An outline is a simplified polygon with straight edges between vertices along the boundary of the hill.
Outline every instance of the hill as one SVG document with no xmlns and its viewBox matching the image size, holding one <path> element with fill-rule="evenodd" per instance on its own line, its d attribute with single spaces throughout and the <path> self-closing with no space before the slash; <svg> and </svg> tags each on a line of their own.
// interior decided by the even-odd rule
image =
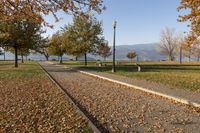
<svg viewBox="0 0 200 133">
<path fill-rule="evenodd" d="M 156 50 L 155 48 L 156 44 L 154 43 L 150 43 L 148 44 L 141 44 L 125 45 L 120 45 L 116 46 L 116 59 L 119 60 L 128 60 L 128 58 L 126 56 L 129 51 L 135 51 L 138 55 L 138 59 L 144 61 L 150 60 L 148 61 L 156 60 L 154 61 L 159 60 L 164 60 L 165 58 L 165 57 L 160 55 Z M 108 58 L 108 59 L 112 59 L 112 56 Z M 97 58 L 99 58 L 98 56 Z"/>
<path fill-rule="evenodd" d="M 141 62 L 142 61 L 162 60 L 166 58 L 162 56 L 156 51 L 155 47 L 155 43 L 150 43 L 148 44 L 143 44 L 125 45 L 120 45 L 116 46 L 116 59 L 119 60 L 128 60 L 126 56 L 129 51 L 134 51 L 138 54 L 138 58 Z M 32 54 L 28 56 L 28 59 L 39 60 L 45 60 L 44 56 L 39 54 Z M 88 60 L 102 59 L 101 57 L 90 54 L 88 54 Z M 8 52 L 6 54 L 6 59 L 14 59 L 14 55 Z M 68 56 L 64 56 L 64 60 L 75 59 L 72 57 Z M 52 56 L 51 55 L 50 59 L 58 59 L 58 57 Z M 84 60 L 84 57 L 82 57 L 78 59 L 80 60 Z M 0 56 L 0 60 L 3 59 L 3 56 Z M 112 56 L 111 56 L 107 59 L 112 59 Z M 20 59 L 20 56 L 19 57 Z"/>
</svg>

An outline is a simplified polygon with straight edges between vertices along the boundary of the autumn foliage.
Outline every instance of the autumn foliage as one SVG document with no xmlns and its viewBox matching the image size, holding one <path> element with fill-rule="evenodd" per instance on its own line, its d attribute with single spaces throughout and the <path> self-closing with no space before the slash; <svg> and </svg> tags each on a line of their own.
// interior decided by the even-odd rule
<svg viewBox="0 0 200 133">
<path fill-rule="evenodd" d="M 97 54 L 104 58 L 105 61 L 107 56 L 108 57 L 112 54 L 111 49 L 108 45 L 108 41 L 104 41 L 98 46 L 97 53 Z"/>
<path fill-rule="evenodd" d="M 33 21 L 39 23 L 45 22 L 46 25 L 47 23 L 44 20 L 43 16 L 51 14 L 58 20 L 57 15 L 56 17 L 56 12 L 60 10 L 64 11 L 65 13 L 72 14 L 78 14 L 84 12 L 84 11 L 93 10 L 99 13 L 104 9 L 103 4 L 103 0 L 1 0 L 0 3 L 0 20 L 3 21 L 9 20 L 7 21 L 14 20 L 21 20 L 28 19 Z"/>
<path fill-rule="evenodd" d="M 130 51 L 129 53 L 128 51 L 127 58 L 131 59 L 131 60 L 137 56 L 136 52 L 132 51 Z"/>
<path fill-rule="evenodd" d="M 200 0 L 181 0 L 180 5 L 178 8 L 178 11 L 181 11 L 185 9 L 185 10 L 188 9 L 189 9 L 189 13 L 188 14 L 184 14 L 179 16 L 179 20 L 180 22 L 184 22 L 188 21 L 190 22 L 190 26 L 193 34 L 197 37 L 200 35 L 200 7 L 199 9 L 200 5 Z"/>
</svg>

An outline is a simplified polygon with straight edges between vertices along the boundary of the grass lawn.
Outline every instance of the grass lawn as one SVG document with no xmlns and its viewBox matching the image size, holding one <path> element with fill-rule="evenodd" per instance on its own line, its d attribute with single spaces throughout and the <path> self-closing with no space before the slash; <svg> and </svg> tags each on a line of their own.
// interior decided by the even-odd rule
<svg viewBox="0 0 200 133">
<path fill-rule="evenodd" d="M 135 64 L 135 62 L 119 61 L 117 66 L 117 70 L 116 74 L 125 76 L 132 77 L 140 79 L 144 79 L 150 81 L 157 82 L 173 86 L 180 88 L 184 88 L 187 89 L 200 91 L 200 63 L 196 62 L 185 62 L 181 65 L 176 62 L 138 62 L 142 67 L 142 72 L 137 72 L 137 68 Z M 99 67 L 95 66 L 94 60 L 92 66 L 91 64 L 87 67 L 80 67 L 80 62 L 76 62 L 80 68 L 86 68 L 91 70 L 95 70 L 97 71 L 111 73 L 111 62 L 105 62 L 109 65 L 103 67 Z"/>
<path fill-rule="evenodd" d="M 200 90 L 200 67 L 198 66 L 174 66 L 168 65 L 170 66 L 144 66 L 144 68 L 142 68 L 143 72 L 137 72 L 136 68 L 131 71 L 127 67 L 123 67 L 118 70 L 116 74 L 117 74 L 130 77 L 135 77 L 140 79 L 144 79 L 150 81 L 158 82 L 164 84 L 178 87 L 179 88 L 183 88 L 193 90 Z M 106 71 L 109 72 L 111 71 Z"/>
<path fill-rule="evenodd" d="M 0 123 L 0 132 L 74 132 L 80 132 L 85 133 L 92 132 L 87 123 L 76 111 L 57 87 L 53 84 L 39 67 L 36 62 L 27 62 L 23 64 L 19 64 L 19 68 L 14 68 L 14 62 L 6 62 L 0 61 Z"/>
</svg>

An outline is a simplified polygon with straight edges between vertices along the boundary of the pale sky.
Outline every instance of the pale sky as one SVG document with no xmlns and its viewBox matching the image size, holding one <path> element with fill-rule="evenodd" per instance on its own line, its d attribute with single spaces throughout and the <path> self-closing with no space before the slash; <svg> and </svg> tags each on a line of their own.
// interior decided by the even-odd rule
<svg viewBox="0 0 200 133">
<path fill-rule="evenodd" d="M 178 16 L 180 13 L 177 12 L 177 7 L 179 4 L 180 0 L 105 0 L 105 5 L 107 8 L 103 13 L 99 15 L 95 15 L 98 19 L 103 22 L 103 26 L 105 39 L 109 40 L 109 45 L 112 45 L 113 41 L 113 32 L 112 23 L 114 19 L 117 21 L 116 45 L 123 45 L 136 44 L 151 43 L 158 42 L 160 35 L 160 31 L 167 26 L 167 27 L 174 28 L 178 32 L 188 31 L 187 24 L 183 23 L 177 22 Z M 53 29 L 48 29 L 46 35 L 50 35 L 58 30 L 66 24 L 70 23 L 72 20 L 71 16 L 65 14 L 61 12 L 58 12 L 58 16 L 64 18 L 60 22 L 56 23 L 52 16 L 46 17 L 46 20 L 55 25 Z"/>
</svg>

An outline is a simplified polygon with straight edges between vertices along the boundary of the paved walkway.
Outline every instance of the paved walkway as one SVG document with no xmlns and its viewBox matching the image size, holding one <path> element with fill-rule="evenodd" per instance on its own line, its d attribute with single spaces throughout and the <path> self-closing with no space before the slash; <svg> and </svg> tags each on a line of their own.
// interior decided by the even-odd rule
<svg viewBox="0 0 200 133">
<path fill-rule="evenodd" d="M 42 66 L 58 81 L 75 100 L 85 111 L 85 112 L 92 120 L 101 130 L 103 132 L 181 132 L 189 132 L 200 133 L 200 112 L 194 108 L 189 107 L 182 104 L 175 103 L 169 100 L 142 92 L 128 87 L 122 86 L 88 76 L 82 74 L 60 65 L 57 66 L 52 64 L 41 63 Z"/>
<path fill-rule="evenodd" d="M 141 87 L 146 88 L 150 90 L 158 92 L 172 96 L 176 97 L 180 97 L 180 98 L 188 100 L 193 102 L 198 103 L 200 104 L 200 92 L 183 89 L 174 87 L 173 86 L 165 85 L 162 84 L 149 81 L 140 79 L 132 78 L 124 76 L 117 75 L 108 73 L 100 72 L 91 71 L 86 69 L 84 69 L 84 71 L 97 75 L 112 79 L 126 83 Z"/>
</svg>

